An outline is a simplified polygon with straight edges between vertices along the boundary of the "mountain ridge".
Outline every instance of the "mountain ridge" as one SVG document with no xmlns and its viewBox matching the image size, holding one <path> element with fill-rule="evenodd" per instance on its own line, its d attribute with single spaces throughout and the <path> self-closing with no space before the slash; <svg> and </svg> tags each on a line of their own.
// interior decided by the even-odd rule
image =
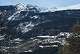
<svg viewBox="0 0 80 54">
<path fill-rule="evenodd" d="M 14 8 L 10 9 L 9 7 L 11 7 L 11 6 L 8 7 L 7 11 L 6 9 L 2 9 L 4 10 L 0 12 L 3 13 L 0 15 L 1 19 L 0 20 L 2 21 L 0 21 L 2 24 L 1 23 L 2 26 L 0 27 L 4 26 L 8 29 L 5 31 L 4 30 L 0 31 L 2 33 L 7 33 L 7 35 L 12 35 L 13 36 L 14 34 L 14 37 L 20 37 L 20 36 L 24 38 L 26 37 L 27 38 L 28 37 L 42 35 L 55 35 L 56 33 L 63 32 L 71 32 L 72 30 L 71 29 L 74 24 L 76 24 L 76 20 L 79 19 L 80 15 L 78 14 L 80 14 L 80 10 L 79 9 L 75 10 L 64 10 L 52 12 L 39 12 L 35 7 L 31 9 L 32 8 L 29 9 L 30 11 L 25 10 L 27 11 L 22 11 L 18 14 L 14 16 L 14 20 L 10 21 L 10 22 L 6 24 L 6 22 L 8 22 L 8 18 L 13 15 L 16 11 L 16 8 L 15 10 L 16 7 L 13 9 Z M 2 14 L 4 13 L 6 13 L 6 14 Z M 26 13 L 29 12 L 28 14 Z M 8 14 L 9 13 L 11 14 Z"/>
</svg>

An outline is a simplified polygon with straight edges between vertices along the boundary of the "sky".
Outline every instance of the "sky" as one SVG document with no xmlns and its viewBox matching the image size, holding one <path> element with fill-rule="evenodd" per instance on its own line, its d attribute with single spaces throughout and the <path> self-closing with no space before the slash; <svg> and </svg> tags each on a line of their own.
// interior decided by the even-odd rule
<svg viewBox="0 0 80 54">
<path fill-rule="evenodd" d="M 80 0 L 0 0 L 0 6 L 9 5 L 15 5 L 20 3 L 29 4 L 36 5 L 42 7 L 50 8 L 57 7 L 63 7 L 73 5 L 79 4 L 80 2 Z"/>
</svg>

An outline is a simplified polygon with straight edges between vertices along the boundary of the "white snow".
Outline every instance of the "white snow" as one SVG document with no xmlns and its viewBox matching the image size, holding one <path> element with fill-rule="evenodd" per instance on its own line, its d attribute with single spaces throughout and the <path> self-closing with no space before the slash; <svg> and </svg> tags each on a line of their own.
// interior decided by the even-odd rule
<svg viewBox="0 0 80 54">
<path fill-rule="evenodd" d="M 23 40 L 19 38 L 15 38 L 17 39 L 14 39 L 14 41 L 21 41 Z"/>
<path fill-rule="evenodd" d="M 44 46 L 39 45 L 41 46 L 38 47 L 43 48 Z"/>
<path fill-rule="evenodd" d="M 16 11 L 13 15 L 8 18 L 9 22 L 10 20 L 14 20 L 15 19 L 15 15 L 16 15 L 22 11 Z"/>
<path fill-rule="evenodd" d="M 13 15 L 8 18 L 8 20 L 14 20 L 15 19 L 15 15 L 16 17 L 18 13 L 19 14 L 21 11 L 25 11 L 27 7 L 26 6 L 26 5 L 19 3 L 21 4 L 17 4 L 17 6 L 16 4 L 17 10 Z"/>
<path fill-rule="evenodd" d="M 5 35 L 7 34 L 3 35 L 0 35 L 0 40 L 4 40 L 5 39 Z"/>
<path fill-rule="evenodd" d="M 51 36 L 47 35 L 45 36 L 38 36 L 36 37 L 43 38 L 55 38 L 57 36 Z"/>
<path fill-rule="evenodd" d="M 40 17 L 36 15 L 29 18 L 31 18 L 32 19 L 36 19 Z"/>
<path fill-rule="evenodd" d="M 24 23 L 20 23 L 18 27 L 17 28 L 19 31 L 20 29 L 22 33 L 25 33 L 31 30 L 31 29 L 36 25 L 31 22 L 26 22 Z"/>
<path fill-rule="evenodd" d="M 32 52 L 32 50 L 27 50 L 29 51 L 23 51 L 26 52 Z"/>
<path fill-rule="evenodd" d="M 58 45 L 53 45 L 53 47 L 58 47 Z"/>
<path fill-rule="evenodd" d="M 25 11 L 26 9 L 26 5 L 24 4 L 20 3 L 16 5 L 18 11 Z"/>
</svg>

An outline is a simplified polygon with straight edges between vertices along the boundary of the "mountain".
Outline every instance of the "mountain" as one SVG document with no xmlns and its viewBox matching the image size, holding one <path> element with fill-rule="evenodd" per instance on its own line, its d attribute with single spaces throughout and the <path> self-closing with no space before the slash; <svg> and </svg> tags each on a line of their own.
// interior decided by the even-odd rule
<svg viewBox="0 0 80 54">
<path fill-rule="evenodd" d="M 76 21 L 80 22 L 80 9 L 68 9 L 70 10 L 65 9 L 57 11 L 53 11 L 52 13 L 51 11 L 43 12 L 45 11 L 41 12 L 41 11 L 38 7 L 31 5 L 24 6 L 24 5 L 17 4 L 16 6 L 11 5 L 9 6 L 0 6 L 0 47 L 1 47 L 0 49 L 3 49 L 4 52 L 4 49 L 10 52 L 11 49 L 12 51 L 12 52 L 17 50 L 22 52 L 26 50 L 29 50 L 30 52 L 32 51 L 28 49 L 35 49 L 36 46 L 40 46 L 41 47 L 45 45 L 44 42 L 45 41 L 46 43 L 49 39 L 49 43 L 47 44 L 52 43 L 53 40 L 54 42 L 58 41 L 59 43 L 60 41 L 63 42 L 62 45 L 64 44 L 64 39 L 65 37 L 63 36 L 68 36 L 62 32 L 72 32 L 72 27 L 78 22 Z M 57 38 L 56 39 L 56 41 L 55 41 L 54 40 L 55 38 L 51 39 L 47 38 L 47 39 L 36 38 L 36 37 L 40 37 L 41 36 L 50 36 L 48 37 L 52 36 Z M 35 43 L 39 43 L 38 45 Z M 38 42 L 43 41 L 40 43 Z M 56 46 L 58 45 L 53 45 Z M 15 48 L 18 47 L 17 49 Z M 42 42 L 42 46 L 41 45 Z M 69 34 L 68 35 L 69 37 Z M 12 47 L 14 48 L 11 48 Z M 42 48 L 41 49 L 42 51 Z"/>
<path fill-rule="evenodd" d="M 46 8 L 42 8 L 41 12 L 50 12 L 48 11 L 52 12 L 65 10 L 75 10 L 80 9 L 80 4 L 74 4 L 76 5 L 71 5 L 62 7 L 58 7 Z"/>
<path fill-rule="evenodd" d="M 75 22 L 80 19 L 79 17 L 80 17 L 79 13 L 80 15 L 80 11 L 79 9 L 71 10 L 64 10 L 52 12 L 40 12 L 40 10 L 34 6 L 30 5 L 26 6 L 26 7 L 24 10 L 22 6 L 20 6 L 20 8 L 18 7 L 17 9 L 17 6 L 0 6 L 0 18 L 1 16 L 0 21 L 1 28 L 2 27 L 6 29 L 2 29 L 0 32 L 1 32 L 1 35 L 7 34 L 5 35 L 8 36 L 10 35 L 13 36 L 11 39 L 14 37 L 15 38 L 23 38 L 27 39 L 28 37 L 32 37 L 42 35 L 55 35 L 59 33 L 60 32 L 71 32 L 72 30 L 72 26 L 77 23 Z M 16 10 L 18 9 L 20 9 L 21 10 Z"/>
</svg>

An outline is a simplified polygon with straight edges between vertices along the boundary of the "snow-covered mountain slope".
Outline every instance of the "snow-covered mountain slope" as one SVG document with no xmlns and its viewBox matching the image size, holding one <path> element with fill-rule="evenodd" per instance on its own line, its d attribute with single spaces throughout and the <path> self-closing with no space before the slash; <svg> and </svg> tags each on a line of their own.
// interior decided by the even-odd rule
<svg viewBox="0 0 80 54">
<path fill-rule="evenodd" d="M 72 32 L 72 28 L 75 23 L 76 25 L 76 21 L 79 20 L 80 20 L 80 10 L 76 9 L 76 10 L 71 9 L 73 10 L 67 10 L 67 9 L 66 7 L 64 11 L 64 9 L 60 11 L 51 12 L 47 11 L 47 12 L 42 11 L 44 12 L 39 12 L 38 9 L 37 9 L 33 6 L 28 6 L 29 9 L 26 9 L 26 10 L 22 7 L 20 7 L 20 10 L 15 10 L 16 7 L 11 8 L 13 7 L 11 6 L 9 7 L 8 5 L 6 10 L 6 7 L 2 6 L 4 7 L 0 7 L 0 14 L 1 12 L 0 17 L 0 26 L 1 24 L 0 29 L 0 46 L 4 46 L 4 45 L 9 47 L 11 45 L 7 44 L 9 43 L 13 46 L 16 47 L 16 45 L 18 46 L 22 45 L 20 48 L 21 50 L 23 45 L 24 47 L 22 48 L 28 47 L 31 41 L 30 49 L 33 44 L 34 43 L 35 45 L 34 41 L 37 42 L 34 40 L 38 40 L 33 37 L 39 36 L 38 39 L 40 36 L 46 38 L 43 36 L 49 35 L 46 37 L 50 38 L 55 38 L 50 36 L 53 36 L 58 35 L 56 36 L 57 40 L 54 42 L 60 42 L 61 40 L 63 46 L 65 42 L 64 41 L 65 36 L 64 33 L 60 33 L 63 32 Z M 45 39 L 46 43 L 47 41 L 48 40 L 50 39 Z M 49 43 L 52 43 L 52 40 L 55 41 L 52 39 Z M 69 34 L 67 34 L 67 37 L 69 37 Z M 3 43 L 3 41 L 5 42 L 7 43 Z M 29 42 L 26 41 L 29 40 Z M 17 12 L 18 11 L 20 12 Z M 29 39 L 30 38 L 32 39 Z M 40 46 L 41 48 L 41 45 Z"/>
<path fill-rule="evenodd" d="M 70 30 L 74 23 L 76 23 L 77 17 L 79 20 L 80 15 L 78 14 L 80 14 L 80 10 L 66 10 L 66 9 L 62 11 L 48 12 L 50 11 L 46 12 L 39 12 L 39 8 L 38 10 L 35 6 L 27 6 L 27 9 L 24 9 L 21 5 L 20 10 L 14 10 L 14 12 L 12 12 L 13 9 L 11 9 L 11 11 L 9 11 L 8 10 L 1 8 L 3 9 L 1 10 L 5 10 L 4 11 L 0 13 L 5 13 L 7 14 L 10 12 L 10 13 L 11 14 L 7 15 L 4 14 L 0 15 L 1 19 L 0 20 L 2 20 L 3 18 L 4 21 L 0 21 L 1 23 L 5 22 L 4 23 L 4 24 L 5 25 L 1 24 L 4 26 L 4 25 L 7 27 L 6 31 L 4 32 L 3 30 L 0 32 L 4 33 L 8 33 L 8 35 L 11 34 L 9 35 L 14 35 L 14 36 L 19 38 L 21 36 L 22 37 L 26 36 L 24 37 L 28 37 L 40 35 L 50 35 L 48 34 L 52 35 L 56 34 L 55 33 L 63 31 L 64 33 L 64 31 L 68 32 L 72 30 Z M 6 10 L 6 11 L 8 12 L 6 13 L 5 11 Z M 10 7 L 8 8 L 9 9 L 10 9 Z M 17 12 L 18 11 L 20 12 Z M 6 23 L 7 22 L 9 23 Z"/>
</svg>

